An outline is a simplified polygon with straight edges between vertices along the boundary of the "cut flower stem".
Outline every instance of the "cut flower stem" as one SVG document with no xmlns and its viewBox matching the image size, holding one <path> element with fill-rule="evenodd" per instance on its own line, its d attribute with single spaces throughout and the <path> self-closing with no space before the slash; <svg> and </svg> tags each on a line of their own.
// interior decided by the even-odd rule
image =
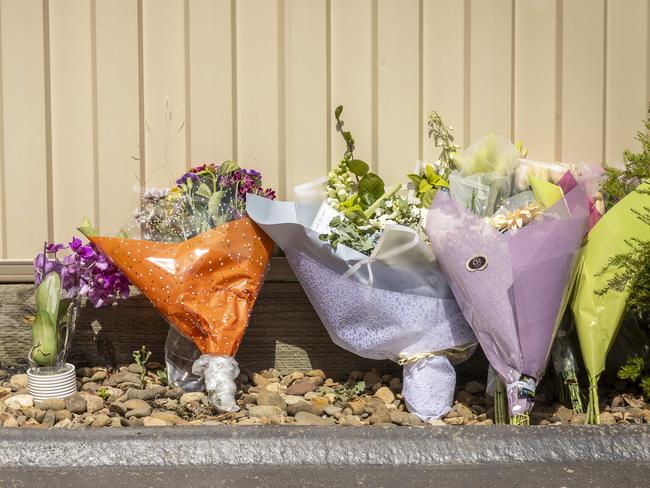
<svg viewBox="0 0 650 488">
<path fill-rule="evenodd" d="M 495 420 L 495 424 L 500 425 L 504 425 L 508 424 L 508 409 L 506 395 L 506 391 L 505 386 L 498 376 L 497 376 L 495 380 L 494 403 Z"/>
<path fill-rule="evenodd" d="M 599 377 L 590 377 L 589 380 L 589 404 L 588 404 L 586 417 L 585 424 L 593 424 L 600 425 L 600 412 L 598 390 L 598 381 Z"/>
</svg>

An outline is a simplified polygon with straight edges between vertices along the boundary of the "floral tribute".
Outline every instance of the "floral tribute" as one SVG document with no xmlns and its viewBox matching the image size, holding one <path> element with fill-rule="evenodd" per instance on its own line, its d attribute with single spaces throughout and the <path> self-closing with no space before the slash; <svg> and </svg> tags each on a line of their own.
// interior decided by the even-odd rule
<svg viewBox="0 0 650 488">
<path fill-rule="evenodd" d="M 120 237 L 99 236 L 93 229 L 87 228 L 83 231 L 96 247 L 108 256 L 129 279 L 153 304 L 174 329 L 193 344 L 186 355 L 196 359 L 183 365 L 167 360 L 169 378 L 179 386 L 205 385 L 212 404 L 221 411 L 236 411 L 234 378 L 240 373 L 234 356 L 242 339 L 268 266 L 273 243 L 257 225 L 246 216 L 246 201 L 251 194 L 266 199 L 276 198 L 272 190 L 263 188 L 260 172 L 242 169 L 236 164 L 228 161 L 220 165 L 206 164 L 192 168 L 178 179 L 172 188 L 146 190 L 141 208 L 134 212 L 134 221 Z M 170 356 L 179 351 L 167 351 Z"/>
</svg>

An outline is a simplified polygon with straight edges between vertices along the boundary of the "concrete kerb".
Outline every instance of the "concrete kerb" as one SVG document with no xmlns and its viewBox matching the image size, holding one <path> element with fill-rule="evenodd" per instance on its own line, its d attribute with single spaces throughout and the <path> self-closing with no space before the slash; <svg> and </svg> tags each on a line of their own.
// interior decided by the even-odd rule
<svg viewBox="0 0 650 488">
<path fill-rule="evenodd" d="M 650 426 L 553 426 L 518 428 L 512 427 L 478 426 L 421 428 L 253 426 L 198 426 L 194 427 L 63 430 L 22 429 L 0 429 L 0 467 L 173 466 L 214 465 L 317 465 L 321 466 L 380 465 L 453 466 L 467 464 L 501 463 L 608 462 L 650 462 Z"/>
</svg>

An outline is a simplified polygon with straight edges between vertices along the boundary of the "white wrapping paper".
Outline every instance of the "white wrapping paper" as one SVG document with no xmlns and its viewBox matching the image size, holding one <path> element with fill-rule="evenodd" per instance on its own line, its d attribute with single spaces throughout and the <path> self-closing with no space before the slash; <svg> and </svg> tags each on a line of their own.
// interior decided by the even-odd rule
<svg viewBox="0 0 650 488">
<path fill-rule="evenodd" d="M 250 196 L 247 202 L 248 215 L 286 252 L 288 261 L 333 341 L 345 349 L 366 358 L 392 360 L 404 364 L 404 395 L 408 409 L 425 420 L 441 417 L 450 410 L 454 396 L 455 372 L 452 364 L 467 359 L 475 348 L 476 338 L 464 318 L 432 253 L 413 230 L 400 226 L 389 226 L 370 257 L 341 245 L 335 250 L 326 242 L 319 240 L 319 233 L 303 224 L 312 220 L 319 206 L 310 201 L 309 206 L 291 202 L 278 202 Z"/>
</svg>

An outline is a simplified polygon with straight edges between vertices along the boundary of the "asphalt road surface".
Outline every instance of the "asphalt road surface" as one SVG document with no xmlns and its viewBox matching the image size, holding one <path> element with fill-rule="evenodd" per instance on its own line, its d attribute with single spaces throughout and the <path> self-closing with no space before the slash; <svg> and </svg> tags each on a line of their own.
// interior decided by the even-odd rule
<svg viewBox="0 0 650 488">
<path fill-rule="evenodd" d="M 264 487 L 352 487 L 392 488 L 413 487 L 456 487 L 505 488 L 511 486 L 522 488 L 571 488 L 575 487 L 606 488 L 618 487 L 631 488 L 650 486 L 650 463 L 620 463 L 601 462 L 573 464 L 559 463 L 508 465 L 501 464 L 429 467 L 411 466 L 289 466 L 278 467 L 242 466 L 124 467 L 120 466 L 65 469 L 0 468 L 0 488 L 112 487 L 158 488 L 169 487 L 179 488 Z"/>
</svg>

